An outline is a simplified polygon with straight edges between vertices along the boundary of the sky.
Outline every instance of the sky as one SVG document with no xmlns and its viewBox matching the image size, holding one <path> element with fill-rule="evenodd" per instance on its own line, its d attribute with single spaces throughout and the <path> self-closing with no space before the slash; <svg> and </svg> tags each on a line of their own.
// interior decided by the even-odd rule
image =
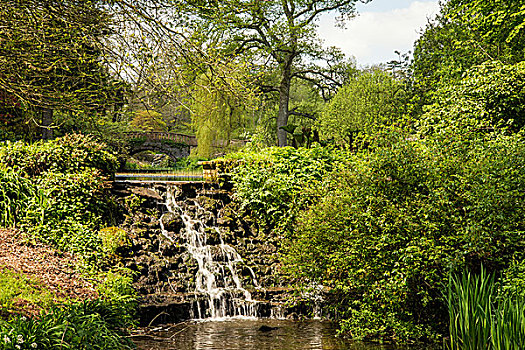
<svg viewBox="0 0 525 350">
<path fill-rule="evenodd" d="M 336 27 L 335 14 L 326 15 L 320 19 L 318 31 L 326 46 L 335 46 L 340 48 L 346 55 L 355 57 L 359 67 L 388 62 L 399 57 L 393 51 L 404 53 L 413 50 L 413 45 L 428 21 L 439 12 L 439 5 L 438 0 L 373 0 L 367 4 L 358 3 L 357 8 L 360 15 L 346 22 L 346 29 Z"/>
</svg>

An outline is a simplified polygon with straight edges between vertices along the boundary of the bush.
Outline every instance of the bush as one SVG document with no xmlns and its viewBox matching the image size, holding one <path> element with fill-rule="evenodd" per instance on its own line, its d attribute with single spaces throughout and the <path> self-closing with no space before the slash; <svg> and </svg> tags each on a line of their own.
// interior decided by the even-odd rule
<svg viewBox="0 0 525 350">
<path fill-rule="evenodd" d="M 419 131 L 423 134 L 442 134 L 446 132 L 453 134 L 459 133 L 470 134 L 481 132 L 485 133 L 499 127 L 504 127 L 514 132 L 521 130 L 525 125 L 525 61 L 512 65 L 505 65 L 499 62 L 486 62 L 467 71 L 463 79 L 456 83 L 447 85 L 436 92 L 434 97 L 435 103 L 426 108 L 426 112 L 419 123 Z"/>
<path fill-rule="evenodd" d="M 117 157 L 113 154 L 107 151 L 107 145 L 97 142 L 92 137 L 79 134 L 70 134 L 60 138 L 48 142 L 40 141 L 30 144 L 25 143 L 21 141 L 17 142 L 7 142 L 4 147 L 0 147 L 0 164 L 10 168 L 16 169 L 31 176 L 39 175 L 45 172 L 66 173 L 73 173 L 82 172 L 88 169 L 99 169 L 105 176 L 114 173 L 118 167 Z"/>
<path fill-rule="evenodd" d="M 326 106 L 317 123 L 324 140 L 335 140 L 338 144 L 354 146 L 359 137 L 361 142 L 369 142 L 383 126 L 392 125 L 402 116 L 406 100 L 403 81 L 396 79 L 388 72 L 380 70 L 371 70 L 360 74 L 356 77 L 347 81 L 346 85 L 342 87 Z"/>
<path fill-rule="evenodd" d="M 115 312 L 118 312 L 121 321 L 128 325 L 133 325 L 135 322 L 134 317 L 137 305 L 136 292 L 133 286 L 133 273 L 131 270 L 122 268 L 107 272 L 104 274 L 104 278 L 102 282 L 98 287 L 100 298 L 111 305 Z"/>
<path fill-rule="evenodd" d="M 111 256 L 116 254 L 118 249 L 126 246 L 129 242 L 128 236 L 126 231 L 120 228 L 116 227 L 108 227 L 100 230 L 98 235 L 102 241 L 102 247 L 105 253 Z"/>
<path fill-rule="evenodd" d="M 446 331 L 446 310 L 441 291 L 451 269 L 477 269 L 482 262 L 490 271 L 504 271 L 512 260 L 522 261 L 525 242 L 522 238 L 525 227 L 524 189 L 525 185 L 525 143 L 520 135 L 509 136 L 493 135 L 492 138 L 474 140 L 459 138 L 444 140 L 409 141 L 403 138 L 392 145 L 358 153 L 347 166 L 345 172 L 333 174 L 321 188 L 318 201 L 299 215 L 295 233 L 287 243 L 286 258 L 290 271 L 306 284 L 314 282 L 330 288 L 334 297 L 331 303 L 332 311 L 343 319 L 343 330 L 355 338 L 379 338 L 397 341 L 433 339 Z"/>
<path fill-rule="evenodd" d="M 280 148 L 268 148 L 262 151 L 231 153 L 226 160 L 219 164 L 219 170 L 230 174 L 235 190 L 235 196 L 242 209 L 247 210 L 258 220 L 260 224 L 269 228 L 282 227 L 288 227 L 292 222 L 297 212 L 307 204 L 309 200 L 307 188 L 319 186 L 323 176 L 337 168 L 344 160 L 348 152 L 316 146 L 310 149 L 304 148 L 295 149 L 290 147 Z"/>
<path fill-rule="evenodd" d="M 80 135 L 71 135 L 45 143 L 40 142 L 30 145 L 19 142 L 0 147 L 0 226 L 15 226 L 21 228 L 38 240 L 51 245 L 61 250 L 66 251 L 94 254 L 101 250 L 102 242 L 97 232 L 101 226 L 105 226 L 112 221 L 111 203 L 104 187 L 106 176 L 102 173 L 116 168 L 116 157 L 104 150 L 105 145 L 94 142 L 91 138 Z"/>
<path fill-rule="evenodd" d="M 102 244 L 97 232 L 99 227 L 108 220 L 108 200 L 103 187 L 103 179 L 97 170 L 90 169 L 80 173 L 67 174 L 48 172 L 43 173 L 35 182 L 36 190 L 34 196 L 28 200 L 26 214 L 20 221 L 20 226 L 31 235 L 41 241 L 64 251 L 79 252 L 98 251 Z"/>
</svg>

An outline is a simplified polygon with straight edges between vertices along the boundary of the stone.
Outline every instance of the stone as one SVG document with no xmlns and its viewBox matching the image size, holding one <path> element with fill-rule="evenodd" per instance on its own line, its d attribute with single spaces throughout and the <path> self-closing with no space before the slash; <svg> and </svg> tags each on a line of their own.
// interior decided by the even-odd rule
<svg viewBox="0 0 525 350">
<path fill-rule="evenodd" d="M 176 213 L 166 212 L 168 213 L 163 214 L 161 218 L 161 221 L 166 231 L 176 234 L 179 234 L 180 231 L 184 225 L 182 218 L 180 214 Z"/>
</svg>

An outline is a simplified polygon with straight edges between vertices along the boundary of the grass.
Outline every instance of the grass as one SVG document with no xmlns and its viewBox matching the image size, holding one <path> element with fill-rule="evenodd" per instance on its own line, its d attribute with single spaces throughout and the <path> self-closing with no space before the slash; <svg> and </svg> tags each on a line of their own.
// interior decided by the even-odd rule
<svg viewBox="0 0 525 350">
<path fill-rule="evenodd" d="M 29 308 L 42 308 L 47 309 L 52 305 L 55 298 L 54 294 L 39 283 L 28 278 L 24 275 L 5 268 L 0 267 L 0 313 L 6 313 L 19 312 L 24 313 Z"/>
<path fill-rule="evenodd" d="M 450 323 L 449 328 L 450 339 L 447 348 L 451 350 L 517 350 L 522 349 L 525 342 L 525 301 L 518 297 L 504 298 L 497 295 L 493 276 L 489 274 L 482 268 L 480 275 L 474 275 L 469 272 L 460 276 L 451 276 L 447 296 Z"/>
</svg>

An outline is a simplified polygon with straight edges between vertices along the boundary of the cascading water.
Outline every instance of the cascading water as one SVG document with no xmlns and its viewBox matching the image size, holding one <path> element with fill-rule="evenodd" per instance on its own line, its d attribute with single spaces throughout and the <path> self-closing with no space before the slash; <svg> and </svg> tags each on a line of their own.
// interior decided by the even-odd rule
<svg viewBox="0 0 525 350">
<path fill-rule="evenodd" d="M 180 216 L 184 224 L 181 233 L 185 238 L 185 246 L 188 252 L 198 262 L 198 270 L 195 277 L 195 294 L 205 296 L 205 302 L 201 304 L 198 300 L 194 303 L 193 318 L 199 319 L 210 318 L 215 319 L 240 316 L 253 317 L 258 317 L 258 303 L 252 299 L 251 294 L 242 286 L 241 279 L 237 270 L 239 265 L 242 265 L 242 258 L 232 246 L 225 244 L 219 229 L 213 225 L 208 225 L 194 214 L 187 210 L 183 210 L 183 206 L 178 204 L 175 198 L 175 188 L 168 187 L 165 204 L 169 212 Z M 219 238 L 219 244 L 209 246 L 207 232 L 214 231 Z M 160 221 L 163 235 L 171 239 L 164 228 L 162 217 Z M 196 201 L 196 213 L 206 211 Z M 253 284 L 257 287 L 257 282 L 252 270 L 248 269 L 253 280 Z"/>
</svg>

